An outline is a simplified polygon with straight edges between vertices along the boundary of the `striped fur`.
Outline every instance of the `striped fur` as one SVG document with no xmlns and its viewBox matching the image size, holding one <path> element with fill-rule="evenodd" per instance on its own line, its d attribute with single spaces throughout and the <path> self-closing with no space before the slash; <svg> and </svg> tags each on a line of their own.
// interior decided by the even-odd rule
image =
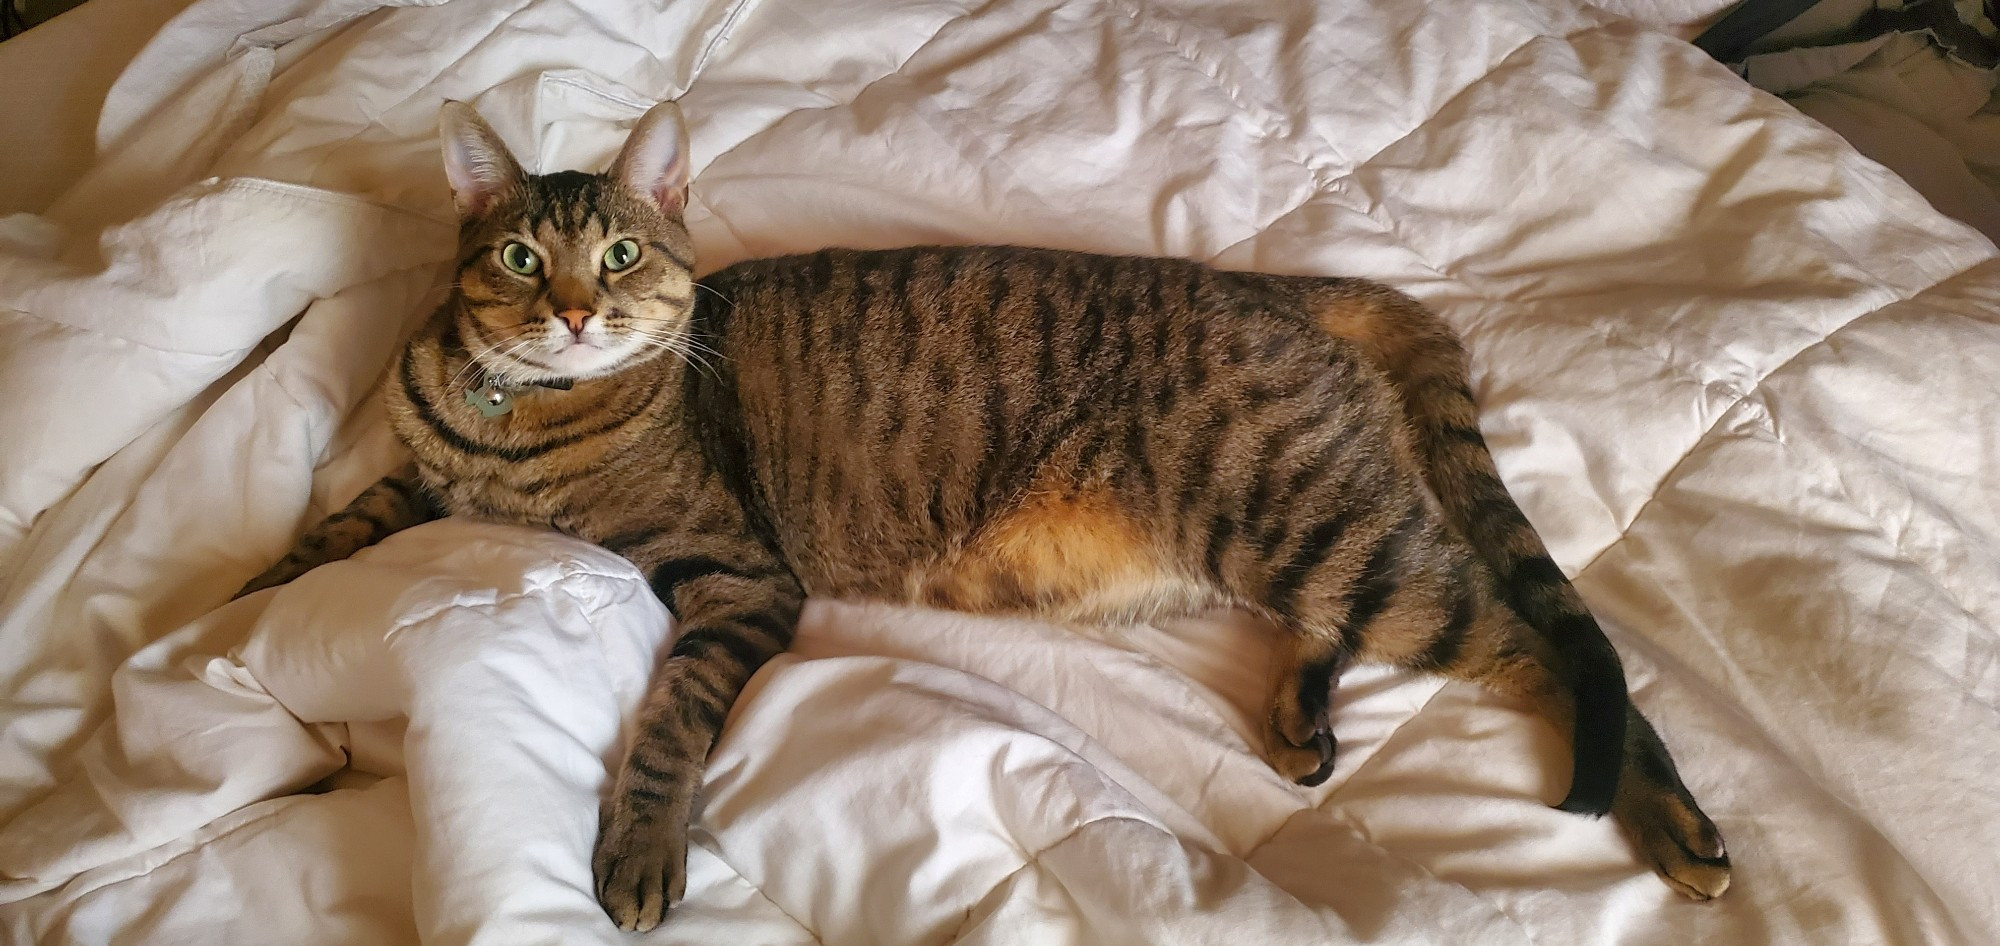
<svg viewBox="0 0 2000 946">
<path fill-rule="evenodd" d="M 383 386 L 392 422 L 415 456 L 414 470 L 376 487 L 250 588 L 276 583 L 433 511 L 540 524 L 597 542 L 633 560 L 677 617 L 683 631 L 657 672 L 607 811 L 595 859 L 599 899 L 623 927 L 650 929 L 681 893 L 686 823 L 704 760 L 738 691 L 762 663 L 786 647 L 805 595 L 869 598 L 1072 621 L 1133 622 L 1225 603 L 1261 614 L 1291 630 L 1294 644 L 1273 687 L 1267 752 L 1278 771 L 1312 785 L 1332 769 L 1331 691 L 1349 661 L 1381 661 L 1485 684 L 1528 700 L 1574 740 L 1575 773 L 1565 809 L 1615 815 L 1670 884 L 1701 900 L 1723 892 L 1729 877 L 1720 837 L 1681 783 L 1664 745 L 1627 699 L 1617 655 L 1500 482 L 1479 431 L 1459 340 L 1417 302 L 1366 281 L 1218 272 L 1190 262 L 998 247 L 826 252 L 737 264 L 694 286 L 676 169 L 638 167 L 679 124 L 661 105 L 608 175 L 525 176 L 470 110 L 447 117 L 447 138 L 478 161 L 451 169 L 465 223 L 456 292 L 406 348 Z M 465 392 L 497 376 L 519 385 L 510 414 L 488 418 L 466 403 Z M 613 273 L 598 261 L 622 237 L 646 247 L 636 267 Z M 508 270 L 500 254 L 513 241 L 533 247 L 545 268 L 528 276 Z M 574 333 L 558 315 L 589 312 L 596 335 Z M 398 496 L 422 496 L 393 515 L 367 512 Z M 564 373 L 607 352 L 620 353 L 607 368 Z M 569 389 L 531 386 L 562 377 Z"/>
<path fill-rule="evenodd" d="M 423 486 L 413 462 L 369 487 L 343 509 L 316 525 L 285 557 L 243 587 L 237 597 L 289 582 L 322 563 L 342 560 L 396 532 L 437 517 L 441 510 L 434 497 Z"/>
</svg>

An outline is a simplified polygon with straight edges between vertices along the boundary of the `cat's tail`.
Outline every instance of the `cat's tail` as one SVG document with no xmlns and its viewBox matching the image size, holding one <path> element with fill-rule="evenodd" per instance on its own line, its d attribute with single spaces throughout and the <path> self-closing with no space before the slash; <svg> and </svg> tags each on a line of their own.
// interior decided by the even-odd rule
<svg viewBox="0 0 2000 946">
<path fill-rule="evenodd" d="M 1544 544 L 1503 484 L 1477 423 L 1477 409 L 1469 389 L 1466 357 L 1455 331 L 1418 302 L 1385 286 L 1361 280 L 1313 279 L 1307 296 L 1323 330 L 1356 346 L 1388 375 L 1401 397 L 1427 481 L 1455 527 L 1497 575 L 1502 599 L 1530 626 L 1546 637 L 1569 664 L 1576 711 L 1573 738 L 1574 774 L 1562 810 L 1597 815 L 1610 811 L 1623 767 L 1630 702 L 1620 658 L 1574 587 L 1548 554 Z"/>
</svg>

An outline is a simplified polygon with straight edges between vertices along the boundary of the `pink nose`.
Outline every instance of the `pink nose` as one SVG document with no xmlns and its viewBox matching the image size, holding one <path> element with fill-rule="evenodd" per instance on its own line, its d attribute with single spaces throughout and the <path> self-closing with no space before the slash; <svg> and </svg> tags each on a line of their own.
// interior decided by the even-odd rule
<svg viewBox="0 0 2000 946">
<path fill-rule="evenodd" d="M 570 309 L 558 313 L 558 318 L 565 322 L 574 335 L 581 335 L 587 322 L 592 316 L 591 311 L 579 309 Z"/>
</svg>

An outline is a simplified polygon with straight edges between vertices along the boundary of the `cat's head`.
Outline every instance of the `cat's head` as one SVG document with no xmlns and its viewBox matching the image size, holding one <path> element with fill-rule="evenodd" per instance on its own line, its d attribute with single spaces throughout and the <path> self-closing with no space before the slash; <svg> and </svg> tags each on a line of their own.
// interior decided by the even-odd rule
<svg viewBox="0 0 2000 946">
<path fill-rule="evenodd" d="M 682 218 L 687 196 L 686 134 L 678 107 L 670 102 L 655 106 L 639 120 L 610 170 L 600 175 L 571 171 L 542 175 L 526 175 L 498 136 L 468 104 L 447 101 L 441 116 L 444 162 L 461 223 L 457 288 L 463 301 L 460 328 L 467 348 L 490 374 L 518 383 L 600 377 L 671 351 L 685 357 L 694 293 L 692 244 Z"/>
</svg>

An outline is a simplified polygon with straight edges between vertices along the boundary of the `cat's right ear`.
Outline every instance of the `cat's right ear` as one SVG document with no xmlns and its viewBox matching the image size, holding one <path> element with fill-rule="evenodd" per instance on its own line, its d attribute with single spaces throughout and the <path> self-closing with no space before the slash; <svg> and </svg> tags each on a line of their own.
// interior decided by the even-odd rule
<svg viewBox="0 0 2000 946">
<path fill-rule="evenodd" d="M 459 215 L 463 220 L 483 216 L 498 199 L 519 184 L 524 174 L 503 141 L 469 104 L 448 99 L 441 108 L 440 127 L 444 165 Z"/>
</svg>

